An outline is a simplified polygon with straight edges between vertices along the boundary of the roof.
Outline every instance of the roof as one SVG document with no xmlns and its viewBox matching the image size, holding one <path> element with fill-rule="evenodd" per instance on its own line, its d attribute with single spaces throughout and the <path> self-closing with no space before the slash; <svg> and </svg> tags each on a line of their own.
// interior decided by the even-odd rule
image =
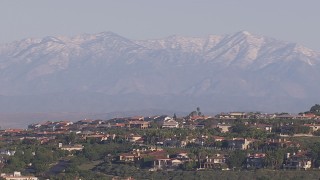
<svg viewBox="0 0 320 180">
<path fill-rule="evenodd" d="M 213 139 L 218 140 L 224 140 L 226 138 L 218 136 L 213 136 Z"/>
<path fill-rule="evenodd" d="M 110 126 L 117 127 L 125 127 L 125 124 L 123 123 L 115 123 L 117 124 L 113 124 Z"/>
<path fill-rule="evenodd" d="M 25 130 L 21 129 L 6 129 L 5 132 L 12 133 L 19 133 Z"/>
<path fill-rule="evenodd" d="M 129 121 L 129 124 L 137 124 L 135 125 L 144 124 L 149 124 L 149 122 L 143 121 Z"/>
<path fill-rule="evenodd" d="M 313 113 L 307 113 L 302 116 L 309 117 L 315 117 L 317 116 Z"/>
<path fill-rule="evenodd" d="M 161 151 L 153 151 L 142 155 L 145 156 L 151 156 L 155 158 L 156 159 L 168 159 L 167 156 L 167 152 L 163 150 Z"/>
<path fill-rule="evenodd" d="M 263 158 L 267 155 L 264 153 L 254 153 L 256 154 L 251 154 L 247 156 L 250 158 Z"/>
<path fill-rule="evenodd" d="M 139 156 L 137 154 L 127 153 L 123 153 L 121 154 L 120 155 L 120 156 L 131 157 Z"/>
</svg>

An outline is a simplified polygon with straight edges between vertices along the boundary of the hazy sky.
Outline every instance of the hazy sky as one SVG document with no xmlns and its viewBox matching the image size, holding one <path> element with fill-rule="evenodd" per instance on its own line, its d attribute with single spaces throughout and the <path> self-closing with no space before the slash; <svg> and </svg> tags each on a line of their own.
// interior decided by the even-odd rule
<svg viewBox="0 0 320 180">
<path fill-rule="evenodd" d="M 284 40 L 299 43 L 315 50 L 320 51 L 320 0 L 264 0 L 157 0 L 51 0 L 0 0 L 0 43 L 4 43 L 28 37 L 42 37 L 50 35 L 74 35 L 84 33 L 95 33 L 105 31 L 112 31 L 127 38 L 136 39 L 158 38 L 176 34 L 192 36 L 202 36 L 210 34 L 228 34 L 243 30 Z"/>
</svg>

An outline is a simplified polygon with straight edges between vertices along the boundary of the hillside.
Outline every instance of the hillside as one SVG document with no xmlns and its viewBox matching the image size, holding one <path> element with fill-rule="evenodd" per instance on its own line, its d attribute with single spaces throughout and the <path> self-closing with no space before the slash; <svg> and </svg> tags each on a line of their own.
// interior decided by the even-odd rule
<svg viewBox="0 0 320 180">
<path fill-rule="evenodd" d="M 40 39 L 25 39 L 0 46 L 0 112 L 98 112 L 131 111 L 146 109 L 162 109 L 184 111 L 200 106 L 204 111 L 212 112 L 227 111 L 271 111 L 278 112 L 282 111 L 297 112 L 302 111 L 319 101 L 320 84 L 316 83 L 320 75 L 320 53 L 311 50 L 300 45 L 254 34 L 244 31 L 228 35 L 212 35 L 205 37 L 194 37 L 172 36 L 163 39 L 141 40 L 131 40 L 111 32 L 106 32 L 95 34 L 85 34 L 73 37 L 47 37 Z"/>
</svg>

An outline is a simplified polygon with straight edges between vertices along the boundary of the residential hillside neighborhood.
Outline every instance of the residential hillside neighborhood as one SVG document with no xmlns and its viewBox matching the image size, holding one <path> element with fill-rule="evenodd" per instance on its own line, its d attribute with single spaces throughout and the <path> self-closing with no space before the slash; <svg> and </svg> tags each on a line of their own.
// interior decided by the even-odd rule
<svg viewBox="0 0 320 180">
<path fill-rule="evenodd" d="M 171 115 L 120 117 L 106 120 L 100 119 L 85 119 L 74 122 L 70 121 L 48 121 L 30 124 L 26 129 L 1 129 L 0 134 L 0 170 L 2 179 L 13 179 L 17 180 L 30 179 L 133 179 L 202 179 L 208 177 L 230 177 L 230 179 L 236 179 L 246 174 L 249 179 L 258 179 L 262 177 L 268 177 L 275 172 L 275 179 L 283 176 L 296 177 L 297 173 L 301 176 L 310 179 L 320 176 L 320 105 L 316 104 L 307 111 L 297 114 L 279 113 L 243 112 L 224 112 L 211 116 L 207 116 L 201 112 L 199 107 L 184 117 L 179 117 L 175 114 Z"/>
</svg>

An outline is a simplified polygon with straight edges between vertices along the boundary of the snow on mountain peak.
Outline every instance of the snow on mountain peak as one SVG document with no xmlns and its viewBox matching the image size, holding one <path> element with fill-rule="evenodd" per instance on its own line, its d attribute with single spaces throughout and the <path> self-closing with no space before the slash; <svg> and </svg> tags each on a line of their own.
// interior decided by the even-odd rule
<svg viewBox="0 0 320 180">
<path fill-rule="evenodd" d="M 94 35 L 97 37 L 102 37 L 107 38 L 112 37 L 125 38 L 113 32 L 109 31 L 104 31 L 106 32 L 101 32 Z"/>
<path fill-rule="evenodd" d="M 51 43 L 49 42 L 58 43 L 64 44 L 64 42 L 60 39 L 56 37 L 50 36 L 46 36 L 48 37 L 43 38 L 40 43 L 49 43 L 47 42 Z"/>
<path fill-rule="evenodd" d="M 314 51 L 299 44 L 297 44 L 294 49 L 294 52 L 299 52 L 305 55 L 306 56 L 310 57 L 314 57 L 320 54 Z"/>
<path fill-rule="evenodd" d="M 51 93 L 59 93 L 72 92 L 59 99 L 73 102 L 63 107 L 74 108 L 84 105 L 84 109 L 89 108 L 99 108 L 108 109 L 118 107 L 152 107 L 151 98 L 155 107 L 163 106 L 172 108 L 184 105 L 204 104 L 211 108 L 224 108 L 234 104 L 245 107 L 249 104 L 255 107 L 263 105 L 275 108 L 274 104 L 286 103 L 282 106 L 301 104 L 303 98 L 307 97 L 311 99 L 308 103 L 319 97 L 320 86 L 316 83 L 319 76 L 320 54 L 299 45 L 253 34 L 243 30 L 234 34 L 224 35 L 210 35 L 203 37 L 170 36 L 165 38 L 148 40 L 131 40 L 111 32 L 105 32 L 94 34 L 84 34 L 72 37 L 53 37 L 49 36 L 42 39 L 28 39 L 7 44 L 0 47 L 0 85 L 1 83 L 0 94 L 8 96 L 29 94 L 36 95 L 43 94 L 46 98 Z M 58 99 L 55 95 L 47 102 L 52 102 Z M 41 109 L 44 104 L 41 96 L 39 103 Z M 27 103 L 18 107 L 28 108 L 29 98 Z M 64 102 L 56 101 L 59 107 Z M 81 92 L 80 96 L 72 96 L 78 92 Z M 114 102 L 125 102 L 114 106 Z M 292 97 L 301 99 L 289 101 Z M 6 108 L 8 103 L 5 103 L 1 108 Z M 224 104 L 220 102 L 232 102 Z M 149 101 L 140 101 L 144 99 Z"/>
<path fill-rule="evenodd" d="M 248 36 L 252 34 L 251 33 L 247 31 L 241 31 L 241 33 Z"/>
<path fill-rule="evenodd" d="M 242 31 L 240 31 L 234 34 L 234 35 L 245 36 L 252 36 L 253 34 L 248 31 L 244 30 Z"/>
<path fill-rule="evenodd" d="M 57 57 L 61 56 L 62 53 L 64 57 L 71 57 L 75 58 L 84 54 L 94 54 L 95 57 L 109 56 L 118 52 L 124 54 L 129 53 L 142 54 L 140 56 L 147 51 L 152 53 L 164 50 L 168 53 L 173 53 L 169 56 L 172 58 L 179 58 L 173 56 L 180 56 L 184 58 L 192 58 L 197 57 L 196 62 L 207 62 L 244 67 L 254 64 L 259 67 L 263 67 L 268 64 L 284 59 L 293 53 L 300 53 L 309 58 L 316 59 L 320 54 L 302 46 L 293 44 L 254 34 L 247 31 L 241 31 L 233 34 L 225 35 L 210 35 L 203 37 L 188 37 L 176 35 L 160 39 L 142 40 L 131 40 L 109 31 L 95 34 L 84 34 L 72 37 L 63 37 L 65 36 L 55 37 L 49 36 L 39 40 L 34 40 L 28 39 L 3 46 L 0 49 L 1 54 L 8 54 L 5 52 L 10 52 L 15 57 L 25 58 L 37 54 L 39 57 L 45 54 L 54 57 L 54 53 L 61 53 Z M 309 64 L 315 64 L 314 60 L 308 60 Z"/>
</svg>

